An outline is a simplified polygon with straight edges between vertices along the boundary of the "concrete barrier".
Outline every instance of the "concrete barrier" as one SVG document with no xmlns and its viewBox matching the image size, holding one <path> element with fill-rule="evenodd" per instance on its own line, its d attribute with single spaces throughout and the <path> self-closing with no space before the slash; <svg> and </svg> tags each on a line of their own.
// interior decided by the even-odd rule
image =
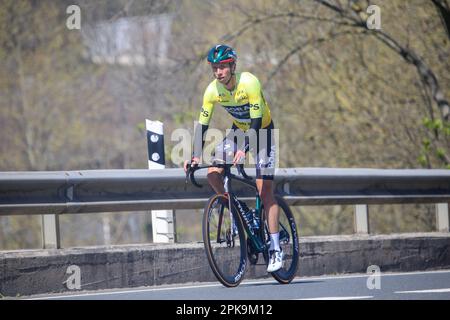
<svg viewBox="0 0 450 320">
<path fill-rule="evenodd" d="M 211 271 L 206 259 L 202 242 L 189 244 L 139 245 L 124 245 L 120 246 L 38 250 L 28 250 L 0 252 L 0 292 L 2 296 L 13 297 L 45 293 L 58 293 L 72 291 L 151 286 L 174 283 L 217 281 Z M 450 268 L 450 233 L 417 233 L 413 234 L 330 236 L 300 237 L 300 260 L 298 276 L 315 276 L 329 274 L 352 273 L 366 273 L 367 268 L 372 265 L 380 266 L 381 272 L 429 270 Z M 265 271 L 265 265 L 249 266 L 245 279 L 270 277 Z M 77 275 L 80 280 L 77 284 Z"/>
</svg>

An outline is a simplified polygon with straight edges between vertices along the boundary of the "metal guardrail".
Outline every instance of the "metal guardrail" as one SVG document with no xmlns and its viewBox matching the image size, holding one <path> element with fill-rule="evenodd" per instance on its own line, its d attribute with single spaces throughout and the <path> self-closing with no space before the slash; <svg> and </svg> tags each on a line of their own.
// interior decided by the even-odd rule
<svg viewBox="0 0 450 320">
<path fill-rule="evenodd" d="M 205 172 L 197 172 L 198 181 L 206 186 L 201 189 L 185 183 L 185 175 L 182 169 L 164 169 L 160 170 L 100 170 L 45 172 L 0 172 L 0 215 L 22 215 L 37 214 L 44 215 L 43 224 L 49 226 L 48 245 L 59 247 L 59 239 L 58 214 L 165 209 L 182 209 L 203 208 L 205 202 L 212 193 L 212 189 L 207 185 Z M 355 232 L 369 233 L 367 204 L 422 203 L 437 203 L 437 230 L 448 232 L 449 227 L 448 206 L 450 199 L 450 170 L 407 169 L 403 170 L 367 169 L 303 168 L 290 168 L 288 169 L 277 169 L 275 183 L 277 192 L 284 196 L 290 205 L 322 205 L 355 204 Z M 246 186 L 236 183 L 234 187 L 245 199 L 253 200 L 254 194 Z M 254 177 L 256 171 L 248 168 L 249 175 Z"/>
</svg>

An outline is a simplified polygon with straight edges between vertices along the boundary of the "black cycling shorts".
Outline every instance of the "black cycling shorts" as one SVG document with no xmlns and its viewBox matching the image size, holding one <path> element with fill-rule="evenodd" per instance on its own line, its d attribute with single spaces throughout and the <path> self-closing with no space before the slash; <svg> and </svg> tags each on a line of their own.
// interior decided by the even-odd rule
<svg viewBox="0 0 450 320">
<path fill-rule="evenodd" d="M 245 135 L 243 131 L 233 124 L 233 125 L 230 131 L 220 144 L 215 147 L 214 159 L 218 159 L 227 163 L 232 163 L 233 161 L 234 155 L 238 149 L 238 146 L 248 145 L 251 153 L 255 162 L 256 174 L 256 179 L 273 180 L 274 178 L 275 170 L 276 148 L 274 132 L 274 125 L 272 121 L 267 127 L 258 130 L 259 132 L 251 138 L 247 135 Z"/>
</svg>

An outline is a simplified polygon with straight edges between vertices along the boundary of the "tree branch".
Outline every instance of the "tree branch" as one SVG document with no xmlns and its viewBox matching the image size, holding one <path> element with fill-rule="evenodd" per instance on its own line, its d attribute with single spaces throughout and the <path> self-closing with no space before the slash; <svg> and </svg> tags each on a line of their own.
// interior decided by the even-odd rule
<svg viewBox="0 0 450 320">
<path fill-rule="evenodd" d="M 444 0 L 430 0 L 433 2 L 437 9 L 440 15 L 444 29 L 445 29 L 448 36 L 450 39 L 450 8 L 446 1 Z"/>
<path fill-rule="evenodd" d="M 433 99 L 437 104 L 441 112 L 442 118 L 446 121 L 450 121 L 450 107 L 449 102 L 445 99 L 440 87 L 439 83 L 434 73 L 426 64 L 426 63 L 411 50 L 405 48 L 387 34 L 381 31 L 379 31 L 372 33 L 376 38 L 385 44 L 390 48 L 399 54 L 409 63 L 415 66 L 419 75 L 430 91 Z"/>
<path fill-rule="evenodd" d="M 445 99 L 436 76 L 432 70 L 426 65 L 426 63 L 411 50 L 400 45 L 397 41 L 387 34 L 380 30 L 372 33 L 377 39 L 399 54 L 409 63 L 415 66 L 419 75 L 430 91 L 433 99 L 438 106 L 441 112 L 441 117 L 446 121 L 450 121 L 450 109 L 449 102 Z M 367 27 L 359 22 L 347 15 L 344 10 L 324 0 L 315 0 L 320 4 L 340 15 L 345 18 L 350 19 L 363 28 Z"/>
<path fill-rule="evenodd" d="M 317 39 L 311 40 L 306 41 L 306 42 L 299 45 L 294 48 L 287 54 L 285 56 L 281 61 L 269 75 L 268 77 L 268 81 L 270 81 L 279 71 L 283 66 L 284 64 L 288 62 L 291 57 L 296 53 L 309 46 L 315 44 L 319 44 L 328 41 L 333 40 L 338 37 L 345 35 L 352 34 L 354 34 L 354 31 L 347 30 L 342 32 L 337 33 L 333 33 L 328 37 L 322 37 Z M 366 31 L 365 30 L 360 33 L 366 33 Z"/>
</svg>

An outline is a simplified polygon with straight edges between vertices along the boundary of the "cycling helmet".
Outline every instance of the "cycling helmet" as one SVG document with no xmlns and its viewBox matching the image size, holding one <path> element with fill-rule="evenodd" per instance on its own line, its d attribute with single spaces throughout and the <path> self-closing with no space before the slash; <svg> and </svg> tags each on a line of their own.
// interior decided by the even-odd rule
<svg viewBox="0 0 450 320">
<path fill-rule="evenodd" d="M 234 62 L 237 60 L 237 56 L 235 51 L 230 47 L 226 45 L 216 45 L 210 49 L 207 59 L 209 63 L 225 63 Z"/>
</svg>

